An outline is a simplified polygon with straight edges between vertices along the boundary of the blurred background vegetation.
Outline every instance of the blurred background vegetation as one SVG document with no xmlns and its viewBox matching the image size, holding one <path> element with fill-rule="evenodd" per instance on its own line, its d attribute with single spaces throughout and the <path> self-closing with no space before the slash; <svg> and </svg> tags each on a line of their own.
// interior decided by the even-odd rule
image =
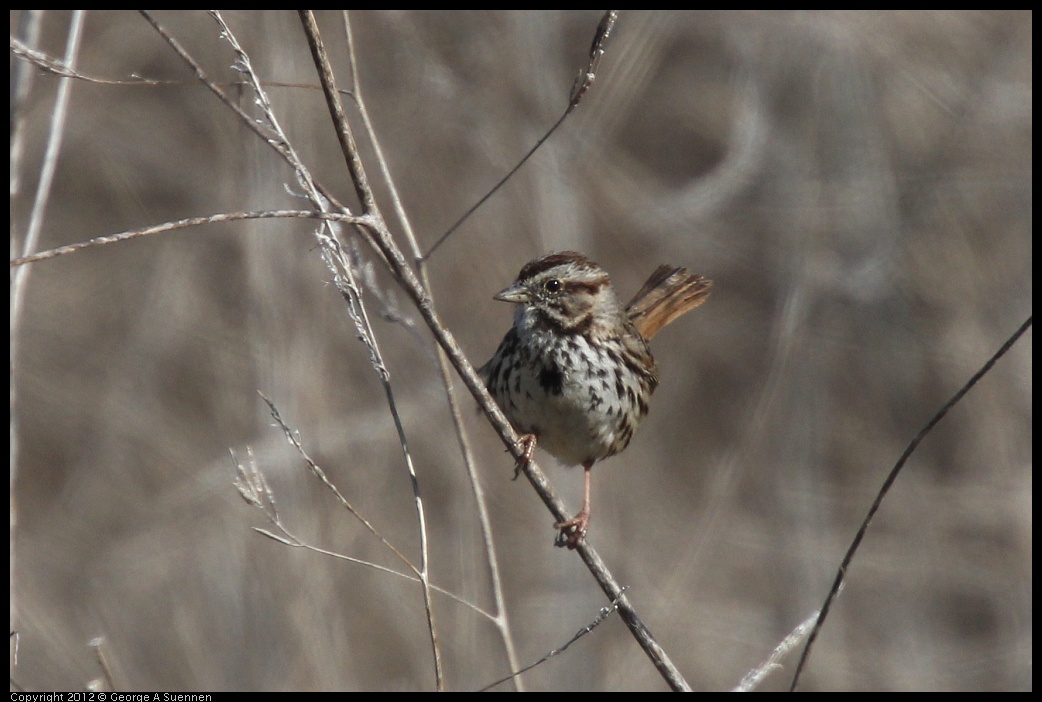
<svg viewBox="0 0 1042 702">
<path fill-rule="evenodd" d="M 547 144 L 434 254 L 429 265 L 439 312 L 477 366 L 491 356 L 513 312 L 490 298 L 534 255 L 561 248 L 581 249 L 607 269 L 626 298 L 660 262 L 686 266 L 716 281 L 710 302 L 657 336 L 653 346 L 664 380 L 630 449 L 595 469 L 591 538 L 660 642 L 697 690 L 729 689 L 817 606 L 881 481 L 914 434 L 1031 313 L 1032 17 L 1030 12 L 727 12 L 623 12 L 589 95 Z M 410 486 L 381 387 L 315 247 L 311 221 L 270 220 L 208 226 L 90 250 L 33 265 L 15 344 L 12 625 L 20 634 L 12 681 L 27 690 L 80 689 L 100 673 L 88 642 L 101 635 L 122 690 L 433 689 L 433 668 L 419 587 L 375 570 L 274 543 L 250 530 L 265 523 L 234 491 L 234 460 L 250 449 L 273 487 L 283 519 L 312 544 L 389 566 L 401 566 L 319 486 L 274 426 L 258 391 L 268 396 L 343 493 L 401 550 L 416 560 L 418 537 Z M 802 689 L 1023 690 L 1032 688 L 1031 336 L 1030 332 L 920 446 L 877 516 L 809 663 Z M 352 14 L 361 86 L 395 180 L 422 245 L 429 246 L 504 174 L 561 114 L 600 17 L 599 12 L 387 12 Z M 204 88 L 138 13 L 89 12 L 76 69 L 92 77 L 175 81 L 157 86 L 75 83 L 40 244 L 43 249 L 185 217 L 246 210 L 306 208 L 288 168 Z M 487 608 L 492 601 L 476 513 L 425 327 L 377 263 L 374 282 L 417 328 L 374 321 L 412 447 L 430 526 L 433 582 Z M 564 642 L 607 602 L 575 554 L 552 548 L 552 520 L 466 396 L 464 414 L 487 492 L 518 656 L 526 664 Z M 350 203 L 353 193 L 295 12 L 226 12 L 225 16 L 262 77 L 293 145 L 323 183 Z M 522 677 L 527 690 L 664 690 L 664 683 L 615 616 L 576 645 Z M 448 598 L 434 602 L 449 689 L 475 689 L 509 673 L 502 645 L 489 622 Z M 60 79 L 33 69 L 18 190 L 11 202 L 12 251 L 20 250 Z M 236 82 L 233 53 L 205 12 L 167 11 L 155 15 L 217 81 Z M 318 17 L 345 88 L 348 78 L 342 18 L 333 12 Z M 39 49 L 61 58 L 70 14 L 43 14 Z M 580 502 L 581 473 L 537 456 L 572 508 Z M 763 688 L 787 687 L 794 657 Z M 28 11 L 10 12 L 13 37 Z"/>
</svg>

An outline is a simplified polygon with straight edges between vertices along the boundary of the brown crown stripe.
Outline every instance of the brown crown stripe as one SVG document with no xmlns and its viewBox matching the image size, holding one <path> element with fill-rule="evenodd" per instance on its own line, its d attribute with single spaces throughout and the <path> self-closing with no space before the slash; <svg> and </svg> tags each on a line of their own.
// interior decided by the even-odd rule
<svg viewBox="0 0 1042 702">
<path fill-rule="evenodd" d="M 566 264 L 572 264 L 578 267 L 593 270 L 599 269 L 598 265 L 580 253 L 572 251 L 564 251 L 552 253 L 530 262 L 523 267 L 518 275 L 518 280 L 528 279 L 556 266 Z"/>
</svg>

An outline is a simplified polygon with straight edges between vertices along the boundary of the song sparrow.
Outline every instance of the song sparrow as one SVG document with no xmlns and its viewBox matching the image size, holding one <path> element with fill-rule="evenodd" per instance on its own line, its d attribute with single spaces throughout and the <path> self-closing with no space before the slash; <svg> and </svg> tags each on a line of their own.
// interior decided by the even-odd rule
<svg viewBox="0 0 1042 702">
<path fill-rule="evenodd" d="M 683 268 L 659 266 L 626 307 L 621 306 L 607 272 L 581 253 L 566 251 L 544 255 L 523 266 L 514 284 L 495 295 L 494 299 L 518 304 L 513 323 L 491 360 L 479 370 L 492 396 L 525 441 L 525 460 L 530 460 L 536 442 L 566 464 L 584 466 L 584 501 L 576 517 L 558 524 L 557 544 L 574 549 L 584 537 L 590 515 L 591 469 L 595 462 L 623 451 L 648 410 L 648 401 L 658 382 L 658 370 L 647 343 L 664 325 L 705 301 L 712 282 Z"/>
</svg>

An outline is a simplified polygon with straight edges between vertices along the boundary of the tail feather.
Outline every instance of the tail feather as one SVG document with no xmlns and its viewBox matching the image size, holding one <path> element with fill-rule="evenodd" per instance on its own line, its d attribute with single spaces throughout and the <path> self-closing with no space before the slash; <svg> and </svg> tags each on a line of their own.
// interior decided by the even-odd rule
<svg viewBox="0 0 1042 702">
<path fill-rule="evenodd" d="M 701 304 L 707 299 L 712 282 L 701 275 L 692 273 L 685 268 L 662 265 L 656 269 L 628 304 L 626 308 L 628 317 L 645 339 L 650 340 L 658 331 L 678 317 Z"/>
</svg>

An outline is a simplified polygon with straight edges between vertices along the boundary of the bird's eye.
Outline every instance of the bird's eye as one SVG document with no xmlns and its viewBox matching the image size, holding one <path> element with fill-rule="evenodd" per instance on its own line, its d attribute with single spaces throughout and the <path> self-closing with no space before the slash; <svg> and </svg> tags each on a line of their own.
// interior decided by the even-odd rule
<svg viewBox="0 0 1042 702">
<path fill-rule="evenodd" d="M 555 293 L 559 292 L 562 286 L 560 280 L 556 279 L 550 279 L 544 284 L 544 288 L 547 292 L 551 293 Z"/>
</svg>

